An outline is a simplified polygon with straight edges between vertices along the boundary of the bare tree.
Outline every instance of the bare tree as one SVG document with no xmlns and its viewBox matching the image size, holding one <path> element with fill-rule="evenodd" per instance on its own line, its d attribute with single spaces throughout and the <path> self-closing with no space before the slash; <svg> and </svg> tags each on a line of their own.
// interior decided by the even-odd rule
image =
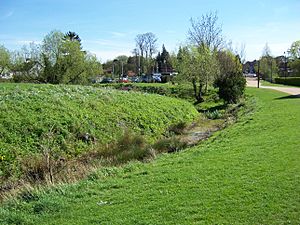
<svg viewBox="0 0 300 225">
<path fill-rule="evenodd" d="M 144 34 L 138 34 L 135 39 L 136 43 L 136 49 L 137 49 L 139 54 L 143 57 L 144 57 L 145 49 L 145 44 L 146 42 Z"/>
<path fill-rule="evenodd" d="M 268 57 L 271 56 L 271 51 L 269 46 L 267 42 L 264 47 L 262 52 L 262 56 Z"/>
<path fill-rule="evenodd" d="M 241 43 L 239 51 L 239 56 L 241 60 L 241 63 L 244 64 L 246 60 L 246 54 L 245 47 L 246 47 L 245 43 Z"/>
<path fill-rule="evenodd" d="M 210 12 L 210 13 L 201 16 L 201 18 L 194 19 L 192 18 L 190 19 L 191 25 L 191 27 L 188 32 L 188 38 L 192 43 L 202 47 L 205 46 L 209 47 L 209 49 L 214 50 L 220 48 L 223 42 L 221 25 L 217 24 L 218 18 L 217 13 Z"/>
<path fill-rule="evenodd" d="M 148 33 L 140 34 L 137 35 L 135 39 L 136 43 L 136 48 L 134 51 L 135 53 L 139 53 L 139 56 L 141 56 L 140 61 L 141 68 L 143 69 L 145 65 L 147 72 L 151 66 L 151 62 L 153 54 L 155 54 L 157 51 L 157 44 L 156 46 L 157 39 L 155 35 L 153 33 L 149 32 Z M 144 71 L 145 70 L 141 71 L 144 72 Z"/>
<path fill-rule="evenodd" d="M 144 34 L 146 42 L 146 49 L 147 57 L 145 58 L 152 58 L 153 54 L 157 52 L 157 44 L 156 46 L 157 39 L 155 35 L 156 34 L 154 34 L 150 32 Z"/>
</svg>

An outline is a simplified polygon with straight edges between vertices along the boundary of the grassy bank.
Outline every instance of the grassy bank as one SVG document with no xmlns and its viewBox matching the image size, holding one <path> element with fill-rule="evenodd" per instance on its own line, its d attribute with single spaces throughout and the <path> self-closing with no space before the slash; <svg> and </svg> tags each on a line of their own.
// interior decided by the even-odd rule
<svg viewBox="0 0 300 225">
<path fill-rule="evenodd" d="M 198 114 L 192 105 L 184 101 L 157 95 L 123 92 L 112 90 L 105 90 L 91 87 L 54 85 L 14 84 L 2 84 L 0 86 L 0 169 L 1 182 L 12 177 L 21 177 L 25 169 L 32 166 L 32 173 L 38 173 L 39 168 L 33 162 L 38 162 L 42 155 L 47 161 L 49 157 L 57 161 L 64 161 L 78 156 L 91 150 L 100 149 L 104 145 L 119 141 L 125 135 L 139 135 L 151 143 L 167 131 L 171 125 L 191 122 Z"/>
<path fill-rule="evenodd" d="M 132 163 L 122 168 L 109 168 L 100 170 L 91 175 L 88 179 L 75 185 L 66 185 L 46 190 L 29 193 L 24 192 L 19 200 L 5 203 L 0 209 L 0 223 L 5 224 L 178 224 L 299 224 L 300 212 L 300 178 L 300 155 L 299 132 L 300 118 L 298 114 L 300 110 L 299 98 L 291 98 L 285 94 L 269 90 L 248 89 L 248 93 L 255 95 L 257 108 L 254 114 L 249 114 L 227 129 L 217 133 L 206 142 L 185 151 L 169 155 L 162 155 L 156 160 L 148 164 Z"/>
</svg>

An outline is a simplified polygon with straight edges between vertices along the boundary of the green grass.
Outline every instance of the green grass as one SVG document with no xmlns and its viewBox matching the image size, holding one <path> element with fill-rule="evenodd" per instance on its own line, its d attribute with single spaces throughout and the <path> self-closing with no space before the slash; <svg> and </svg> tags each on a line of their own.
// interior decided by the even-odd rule
<svg viewBox="0 0 300 225">
<path fill-rule="evenodd" d="M 34 160 L 33 154 L 45 155 L 49 150 L 55 159 L 75 157 L 99 146 L 109 143 L 118 141 L 123 136 L 125 131 L 144 136 L 150 143 L 165 133 L 170 126 L 182 122 L 189 123 L 199 115 L 193 105 L 185 101 L 158 95 L 149 94 L 124 92 L 113 90 L 106 90 L 92 87 L 76 86 L 51 85 L 17 84 L 6 84 L 0 83 L 0 185 L 4 179 L 14 176 L 20 176 L 20 169 L 23 160 L 25 164 Z"/>
<path fill-rule="evenodd" d="M 147 164 L 135 163 L 119 168 L 104 168 L 90 175 L 89 179 L 73 185 L 67 185 L 29 193 L 24 193 L 19 200 L 7 202 L 0 209 L 0 223 L 5 224 L 156 224 L 300 224 L 300 137 L 299 133 L 300 117 L 300 99 L 290 97 L 282 93 L 270 90 L 258 89 L 247 89 L 247 93 L 255 96 L 256 112 L 241 118 L 237 123 L 222 131 L 218 132 L 207 141 L 197 146 L 178 153 L 162 155 L 152 162 Z"/>
</svg>

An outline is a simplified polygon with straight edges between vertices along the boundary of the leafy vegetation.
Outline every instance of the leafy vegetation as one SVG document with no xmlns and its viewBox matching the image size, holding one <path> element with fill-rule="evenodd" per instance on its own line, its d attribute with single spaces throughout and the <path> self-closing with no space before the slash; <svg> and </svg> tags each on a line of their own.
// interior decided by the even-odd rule
<svg viewBox="0 0 300 225">
<path fill-rule="evenodd" d="M 150 93 L 162 95 L 170 97 L 184 99 L 189 101 L 194 104 L 193 91 L 192 86 L 188 84 L 184 84 L 174 85 L 167 83 L 126 83 L 112 83 L 110 84 L 97 84 L 93 86 L 100 87 L 111 87 L 119 90 L 136 91 L 147 93 Z"/>
<path fill-rule="evenodd" d="M 297 114 L 300 109 L 299 99 L 290 97 L 284 94 L 270 90 L 258 89 L 249 89 L 247 93 L 255 95 L 256 112 L 249 114 L 225 130 L 216 134 L 206 142 L 185 151 L 161 156 L 156 160 L 148 164 L 131 163 L 121 168 L 104 168 L 92 174 L 86 180 L 74 185 L 66 185 L 33 192 L 25 192 L 21 195 L 19 200 L 5 203 L 0 210 L 0 223 L 5 224 L 112 224 L 212 224 L 298 224 L 300 216 L 299 194 L 300 190 L 299 141 L 299 130 L 300 118 Z"/>
<path fill-rule="evenodd" d="M 243 72 L 234 71 L 230 72 L 227 72 L 227 73 L 223 75 L 218 77 L 218 79 L 216 79 L 215 84 L 218 88 L 218 91 L 219 97 L 228 103 L 237 103 L 242 95 L 244 94 L 244 92 L 246 84 L 246 80 L 242 73 Z"/>
<path fill-rule="evenodd" d="M 277 84 L 281 84 L 295 86 L 300 86 L 300 77 L 288 77 L 284 78 L 275 78 L 275 83 Z"/>
<path fill-rule="evenodd" d="M 83 50 L 82 51 L 81 40 L 77 34 L 73 32 L 64 33 L 54 30 L 45 36 L 41 45 L 33 43 L 30 43 L 29 47 L 25 46 L 19 51 L 10 52 L 0 45 L 0 75 L 9 78 L 12 74 L 14 82 L 50 83 L 53 84 L 85 84 L 90 83 L 92 78 L 103 72 L 101 63 L 97 60 L 96 56 Z"/>
<path fill-rule="evenodd" d="M 184 101 L 157 95 L 138 93 L 122 92 L 114 90 L 104 90 L 98 88 L 79 86 L 16 84 L 1 84 L 1 90 L 0 99 L 0 152 L 1 160 L 0 169 L 1 181 L 12 176 L 22 176 L 22 164 L 32 161 L 39 155 L 58 161 L 65 160 L 83 154 L 90 150 L 94 150 L 106 144 L 115 142 L 123 136 L 126 130 L 144 136 L 148 142 L 152 142 L 166 132 L 171 125 L 182 122 L 190 122 L 197 116 L 197 112 L 191 104 Z"/>
<path fill-rule="evenodd" d="M 208 86 L 212 84 L 215 78 L 219 73 L 219 69 L 217 59 L 215 53 L 210 50 L 207 45 L 197 47 L 188 47 L 180 48 L 178 53 L 176 62 L 177 68 L 180 74 L 177 79 L 185 82 L 189 82 L 192 84 L 194 97 L 197 102 L 200 103 L 204 101 L 203 95 L 208 91 Z"/>
</svg>

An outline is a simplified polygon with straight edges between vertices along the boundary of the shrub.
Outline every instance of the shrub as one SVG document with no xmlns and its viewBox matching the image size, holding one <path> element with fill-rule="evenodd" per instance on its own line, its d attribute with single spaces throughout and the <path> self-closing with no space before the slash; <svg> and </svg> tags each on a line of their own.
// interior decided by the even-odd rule
<svg viewBox="0 0 300 225">
<path fill-rule="evenodd" d="M 179 122 L 179 123 L 172 125 L 169 127 L 169 132 L 176 134 L 176 135 L 183 134 L 185 129 L 187 126 L 188 125 L 184 122 Z"/>
<path fill-rule="evenodd" d="M 183 141 L 176 137 L 172 137 L 170 138 L 162 139 L 158 141 L 152 146 L 155 151 L 159 153 L 166 153 L 176 152 L 181 150 L 187 147 L 187 143 Z"/>
<path fill-rule="evenodd" d="M 284 78 L 280 77 L 281 78 L 275 78 L 275 83 L 280 84 L 295 86 L 300 86 L 300 77 L 288 77 Z"/>
<path fill-rule="evenodd" d="M 148 154 L 148 152 L 146 146 L 146 141 L 144 137 L 140 135 L 138 135 L 128 131 L 125 131 L 124 135 L 119 139 L 117 143 L 113 148 L 110 156 L 115 158 L 117 163 L 123 163 L 127 162 L 131 160 L 143 160 Z"/>
<path fill-rule="evenodd" d="M 208 111 L 204 112 L 205 116 L 209 119 L 218 119 L 222 118 L 223 114 L 218 110 L 214 110 L 212 111 Z"/>
<path fill-rule="evenodd" d="M 242 73 L 243 72 L 228 72 L 218 77 L 215 82 L 215 86 L 219 88 L 218 93 L 219 97 L 225 101 L 227 103 L 236 103 L 240 100 L 238 99 L 243 95 L 246 85 L 246 80 Z"/>
</svg>

